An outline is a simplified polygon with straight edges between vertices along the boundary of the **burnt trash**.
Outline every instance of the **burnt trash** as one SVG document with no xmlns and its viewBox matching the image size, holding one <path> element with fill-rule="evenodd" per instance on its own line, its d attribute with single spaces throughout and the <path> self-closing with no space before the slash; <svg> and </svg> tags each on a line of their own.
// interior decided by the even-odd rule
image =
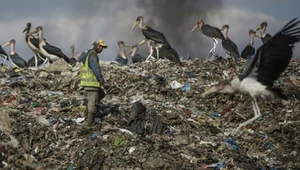
<svg viewBox="0 0 300 170">
<path fill-rule="evenodd" d="M 145 128 L 146 112 L 147 108 L 139 101 L 136 102 L 132 104 L 131 113 L 127 121 L 128 125 L 130 131 L 134 132 L 139 135 L 144 135 L 145 133 Z"/>
</svg>

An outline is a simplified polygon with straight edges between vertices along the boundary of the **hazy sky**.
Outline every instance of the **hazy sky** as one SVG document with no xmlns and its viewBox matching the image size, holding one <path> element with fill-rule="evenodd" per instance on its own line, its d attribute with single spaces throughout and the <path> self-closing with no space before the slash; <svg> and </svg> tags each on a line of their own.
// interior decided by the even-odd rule
<svg viewBox="0 0 300 170">
<path fill-rule="evenodd" d="M 0 43 L 2 45 L 12 39 L 16 39 L 16 50 L 19 55 L 27 60 L 34 55 L 25 42 L 25 34 L 22 32 L 27 22 L 32 22 L 32 29 L 40 25 L 44 27 L 44 36 L 51 44 L 61 48 L 66 55 L 70 55 L 70 45 L 75 44 L 75 51 L 79 52 L 90 47 L 92 42 L 100 38 L 104 39 L 108 46 L 100 55 L 100 59 L 105 60 L 114 60 L 119 50 L 117 44 L 117 40 L 122 40 L 131 45 L 139 43 L 144 37 L 138 27 L 131 32 L 131 27 L 138 16 L 141 15 L 145 18 L 145 23 L 157 30 L 163 32 L 171 45 L 177 51 L 179 55 L 184 57 L 190 55 L 193 57 L 206 58 L 208 51 L 212 48 L 213 44 L 212 40 L 206 37 L 198 30 L 191 33 L 190 31 L 199 19 L 203 19 L 205 23 L 218 27 L 227 24 L 230 26 L 229 33 L 229 37 L 238 45 L 240 53 L 249 41 L 248 30 L 256 28 L 261 22 L 266 21 L 268 22 L 267 32 L 272 35 L 278 31 L 285 23 L 294 18 L 300 16 L 300 1 L 296 0 L 220 0 L 190 0 L 186 1 L 178 0 L 82 0 L 53 0 L 49 1 L 35 0 L 29 0 L 23 1 L 12 0 L 8 1 L 2 1 L 0 9 Z M 216 51 L 221 55 L 225 55 L 220 41 Z M 139 48 L 140 55 L 146 55 L 147 49 L 146 45 Z M 293 56 L 300 57 L 300 45 L 298 45 Z M 260 39 L 255 39 L 255 47 L 259 47 L 262 43 Z M 4 49 L 9 53 L 9 47 Z M 0 63 L 4 60 L 0 58 Z"/>
</svg>

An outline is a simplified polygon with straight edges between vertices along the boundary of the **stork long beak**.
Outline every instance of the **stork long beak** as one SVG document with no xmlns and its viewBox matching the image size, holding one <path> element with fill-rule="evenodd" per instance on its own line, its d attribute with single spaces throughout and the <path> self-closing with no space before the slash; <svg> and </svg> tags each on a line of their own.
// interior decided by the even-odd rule
<svg viewBox="0 0 300 170">
<path fill-rule="evenodd" d="M 5 43 L 7 44 L 2 45 L 3 48 L 10 45 L 10 42 Z"/>
<path fill-rule="evenodd" d="M 256 37 L 261 38 L 261 36 L 255 32 L 254 35 Z"/>
<path fill-rule="evenodd" d="M 253 31 L 255 32 L 261 29 L 263 27 L 259 26 Z"/>
<path fill-rule="evenodd" d="M 192 32 L 198 28 L 199 26 L 200 25 L 196 24 L 191 31 Z"/>
<path fill-rule="evenodd" d="M 27 34 L 28 36 L 38 32 L 37 30 L 35 30 L 31 31 L 31 32 Z"/>
<path fill-rule="evenodd" d="M 124 43 L 123 46 L 128 47 L 132 47 L 128 44 Z"/>
<path fill-rule="evenodd" d="M 26 26 L 23 31 L 23 33 L 29 28 Z"/>
<path fill-rule="evenodd" d="M 136 20 L 131 29 L 132 30 L 140 23 L 137 21 Z"/>
<path fill-rule="evenodd" d="M 139 47 L 145 43 L 146 43 L 146 40 L 144 39 L 139 43 L 138 47 Z"/>
<path fill-rule="evenodd" d="M 132 53 L 133 49 L 132 48 L 127 51 L 126 56 Z"/>
<path fill-rule="evenodd" d="M 217 86 L 214 86 L 210 88 L 210 89 L 203 93 L 201 95 L 202 98 L 206 97 L 208 95 L 216 92 L 220 90 L 219 89 Z"/>
</svg>

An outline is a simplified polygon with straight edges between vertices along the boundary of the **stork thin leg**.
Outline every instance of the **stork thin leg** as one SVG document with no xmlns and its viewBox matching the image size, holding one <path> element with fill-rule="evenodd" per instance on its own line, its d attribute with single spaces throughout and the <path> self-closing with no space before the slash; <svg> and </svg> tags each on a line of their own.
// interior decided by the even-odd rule
<svg viewBox="0 0 300 170">
<path fill-rule="evenodd" d="M 150 54 L 149 55 L 145 61 L 148 61 L 151 56 L 152 58 L 153 50 L 152 45 L 150 49 Z"/>
<path fill-rule="evenodd" d="M 159 58 L 159 52 L 158 47 L 156 47 L 157 57 L 158 60 Z"/>
<path fill-rule="evenodd" d="M 46 60 L 44 58 L 39 55 L 41 54 L 37 54 L 39 58 L 43 60 L 44 61 Z"/>
<path fill-rule="evenodd" d="M 214 48 L 213 48 L 209 51 L 209 55 L 208 60 L 210 60 L 210 59 L 213 54 L 213 52 Z"/>
<path fill-rule="evenodd" d="M 216 38 L 212 38 L 214 43 L 213 53 L 214 52 L 215 53 L 216 48 L 218 44 L 218 42 Z"/>
<path fill-rule="evenodd" d="M 131 65 L 133 63 L 132 60 L 132 56 L 128 56 L 127 65 Z"/>
<path fill-rule="evenodd" d="M 5 57 L 3 62 L 3 66 L 7 60 L 7 57 Z"/>
<path fill-rule="evenodd" d="M 37 58 L 37 54 L 34 55 L 35 61 L 35 67 L 37 68 L 38 63 Z"/>
<path fill-rule="evenodd" d="M 45 66 L 45 65 L 48 60 L 48 58 L 45 58 L 47 59 L 43 62 L 42 67 Z"/>
<path fill-rule="evenodd" d="M 253 99 L 252 103 L 253 105 L 254 115 L 255 113 L 254 117 L 240 124 L 236 130 L 234 131 L 236 132 L 241 128 L 251 123 L 261 116 L 261 113 L 257 103 L 257 100 L 255 99 Z"/>
</svg>

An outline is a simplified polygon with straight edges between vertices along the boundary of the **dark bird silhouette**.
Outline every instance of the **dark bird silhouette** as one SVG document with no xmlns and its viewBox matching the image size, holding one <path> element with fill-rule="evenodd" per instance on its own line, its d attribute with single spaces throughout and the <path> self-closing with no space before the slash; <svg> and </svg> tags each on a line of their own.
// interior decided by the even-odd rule
<svg viewBox="0 0 300 170">
<path fill-rule="evenodd" d="M 253 47 L 254 41 L 254 37 L 256 36 L 256 32 L 253 32 L 255 31 L 251 29 L 250 31 L 249 29 L 249 34 L 250 40 L 247 46 L 245 47 L 241 53 L 241 57 L 247 60 L 248 59 L 255 54 L 255 48 Z"/>
<path fill-rule="evenodd" d="M 222 26 L 221 30 L 224 31 L 225 35 L 225 40 L 222 40 L 222 44 L 223 48 L 225 51 L 227 56 L 225 57 L 228 58 L 234 58 L 235 61 L 238 61 L 240 57 L 239 55 L 239 51 L 237 45 L 230 39 L 228 35 L 229 25 L 225 24 L 227 25 Z"/>
<path fill-rule="evenodd" d="M 130 58 L 132 61 L 132 63 L 137 63 L 146 61 L 146 57 L 144 57 L 137 53 L 138 50 L 140 45 L 136 44 L 132 46 L 130 50 L 129 49 L 126 55 L 126 56 L 130 56 L 127 58 Z"/>
<path fill-rule="evenodd" d="M 28 66 L 27 62 L 16 53 L 15 48 L 16 41 L 13 39 L 11 40 L 2 46 L 4 47 L 9 46 L 11 47 L 10 54 L 9 53 L 10 60 L 13 66 L 20 68 L 27 68 Z"/>
<path fill-rule="evenodd" d="M 263 22 L 254 30 L 255 32 L 261 29 L 262 29 L 261 34 L 257 37 L 261 38 L 262 42 L 265 43 L 273 37 L 268 33 L 266 33 L 267 23 L 268 22 Z"/>
<path fill-rule="evenodd" d="M 147 60 L 151 57 L 154 50 L 153 49 L 152 45 L 153 43 L 156 47 L 157 54 L 157 58 L 159 58 L 159 52 L 158 48 L 163 47 L 161 46 L 166 46 L 166 48 L 171 48 L 170 44 L 169 43 L 165 37 L 164 34 L 148 26 L 144 25 L 144 19 L 142 16 L 138 16 L 138 17 L 135 22 L 133 26 L 132 27 L 132 31 L 138 24 L 142 32 L 142 33 L 145 37 L 148 47 L 150 51 L 150 55 L 148 56 L 146 60 Z"/>
<path fill-rule="evenodd" d="M 47 43 L 43 37 L 43 30 L 42 26 L 38 26 L 35 30 L 29 33 L 29 35 L 32 35 L 34 33 L 38 33 L 39 47 L 40 51 L 46 58 L 46 59 L 43 65 L 49 60 L 54 61 L 58 60 L 59 58 L 63 58 L 65 61 L 69 63 L 70 60 L 69 59 L 60 49 L 54 46 Z"/>
<path fill-rule="evenodd" d="M 216 56 L 215 55 L 215 51 L 218 44 L 217 38 L 218 39 L 225 40 L 225 38 L 222 32 L 219 28 L 211 26 L 207 24 L 206 23 L 205 25 L 203 20 L 199 20 L 201 21 L 198 21 L 196 25 L 195 25 L 191 31 L 192 32 L 198 28 L 199 28 L 201 32 L 205 35 L 210 38 L 212 38 L 214 45 L 212 49 L 210 50 L 209 54 L 209 58 Z"/>
<path fill-rule="evenodd" d="M 224 82 L 217 86 L 213 87 L 201 95 L 203 97 L 207 95 L 215 92 L 222 93 L 234 93 L 238 91 L 242 93 L 249 94 L 253 101 L 254 117 L 239 125 L 235 132 L 241 128 L 251 123 L 262 115 L 257 103 L 257 97 L 261 96 L 268 97 L 278 97 L 286 99 L 286 96 L 281 93 L 281 89 L 272 87 L 274 82 L 287 67 L 293 55 L 293 49 L 296 43 L 300 41 L 300 27 L 298 26 L 300 21 L 296 18 L 289 22 L 278 32 L 269 40 L 257 49 L 256 54 L 243 74 L 235 78 L 230 82 Z"/>
<path fill-rule="evenodd" d="M 125 52 L 124 47 L 131 47 L 131 46 L 127 44 L 122 41 L 118 41 L 118 46 L 120 49 L 120 51 L 115 60 L 115 61 L 121 65 L 127 65 L 128 61 L 127 57 L 125 56 L 127 56 Z"/>
<path fill-rule="evenodd" d="M 4 58 L 3 64 L 5 64 L 6 60 L 9 60 L 9 58 L 7 54 L 4 49 L 3 49 L 1 45 L 0 46 L 0 56 Z"/>
<path fill-rule="evenodd" d="M 70 48 L 71 51 L 69 64 L 73 66 L 75 66 L 78 61 L 79 60 L 77 60 L 80 54 L 78 52 L 75 56 L 75 45 L 71 45 Z"/>
<path fill-rule="evenodd" d="M 42 59 L 43 62 L 44 60 L 45 62 L 46 58 L 43 54 L 41 54 L 39 47 L 39 42 L 38 38 L 34 36 L 29 34 L 29 33 L 31 29 L 31 24 L 32 23 L 28 22 L 25 27 L 23 31 L 23 33 L 26 32 L 25 37 L 25 41 L 30 49 L 31 49 L 34 54 L 34 60 L 30 59 L 28 62 L 28 64 L 30 67 L 33 66 L 37 67 Z M 46 40 L 45 38 L 46 43 L 49 43 Z M 32 65 L 32 62 L 34 62 L 34 65 Z"/>
<path fill-rule="evenodd" d="M 177 52 L 172 48 L 167 48 L 166 46 L 162 46 L 160 47 L 159 48 L 160 54 L 160 58 L 163 58 L 168 59 L 180 65 L 181 67 L 182 65 L 182 64 L 179 56 Z M 146 41 L 147 40 L 143 40 L 138 46 L 139 46 L 143 45 Z M 156 54 L 155 53 L 154 52 L 153 57 L 158 57 L 154 55 Z"/>
</svg>

